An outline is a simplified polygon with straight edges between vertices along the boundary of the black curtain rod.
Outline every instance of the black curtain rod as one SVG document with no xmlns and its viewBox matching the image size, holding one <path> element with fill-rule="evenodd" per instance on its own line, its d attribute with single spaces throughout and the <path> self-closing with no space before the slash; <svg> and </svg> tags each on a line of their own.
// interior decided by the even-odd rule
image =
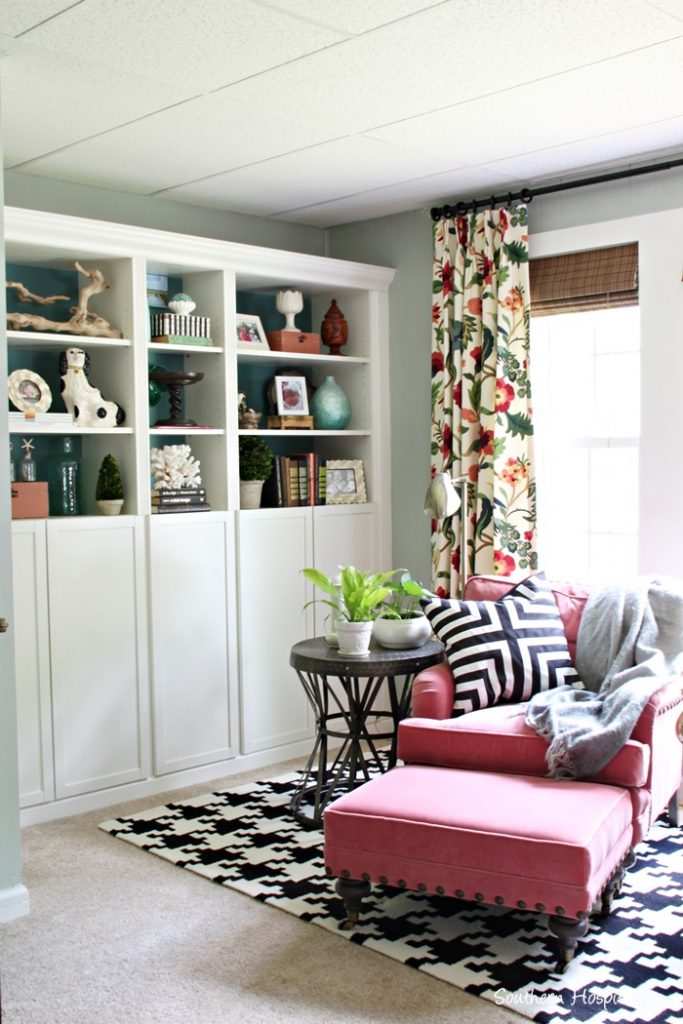
<svg viewBox="0 0 683 1024">
<path fill-rule="evenodd" d="M 518 201 L 528 205 L 535 197 L 642 175 L 683 166 L 683 157 L 659 164 L 653 164 L 633 169 L 612 172 L 558 184 L 534 188 L 525 187 L 515 192 L 509 192 L 503 196 L 492 195 L 487 199 L 474 199 L 466 202 L 462 201 L 441 207 L 433 207 L 430 212 L 433 221 L 467 214 L 470 210 L 475 213 L 480 209 L 492 208 L 503 203 L 509 205 Z"/>
</svg>

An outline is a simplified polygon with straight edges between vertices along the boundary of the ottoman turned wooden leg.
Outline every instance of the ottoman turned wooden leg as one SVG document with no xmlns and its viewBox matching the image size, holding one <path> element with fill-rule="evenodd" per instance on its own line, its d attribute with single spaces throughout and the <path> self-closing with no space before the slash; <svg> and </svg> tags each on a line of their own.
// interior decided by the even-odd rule
<svg viewBox="0 0 683 1024">
<path fill-rule="evenodd" d="M 363 898 L 369 895 L 371 887 L 368 881 L 341 877 L 337 879 L 335 887 L 338 895 L 342 898 L 347 917 L 339 926 L 339 930 L 351 930 L 357 924 Z"/>
<path fill-rule="evenodd" d="M 556 967 L 557 973 L 563 973 L 573 958 L 578 942 L 587 933 L 589 922 L 588 916 L 578 919 L 573 919 L 558 915 L 551 915 L 548 920 L 548 928 L 558 940 L 560 957 Z"/>
</svg>

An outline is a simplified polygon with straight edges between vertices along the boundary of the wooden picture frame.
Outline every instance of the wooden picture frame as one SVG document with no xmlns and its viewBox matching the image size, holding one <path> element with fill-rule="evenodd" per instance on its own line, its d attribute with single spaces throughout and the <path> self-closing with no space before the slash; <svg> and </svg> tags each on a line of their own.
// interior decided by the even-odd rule
<svg viewBox="0 0 683 1024">
<path fill-rule="evenodd" d="M 327 459 L 326 464 L 326 504 L 332 505 L 339 504 L 365 503 L 367 501 L 364 465 L 362 460 L 337 460 Z"/>
<path fill-rule="evenodd" d="M 276 375 L 274 379 L 277 412 L 278 416 L 307 416 L 309 411 L 306 376 L 294 376 Z"/>
<path fill-rule="evenodd" d="M 269 351 L 270 347 L 259 316 L 255 315 L 237 313 L 236 318 L 236 334 L 237 350 L 245 352 L 262 350 Z"/>
</svg>

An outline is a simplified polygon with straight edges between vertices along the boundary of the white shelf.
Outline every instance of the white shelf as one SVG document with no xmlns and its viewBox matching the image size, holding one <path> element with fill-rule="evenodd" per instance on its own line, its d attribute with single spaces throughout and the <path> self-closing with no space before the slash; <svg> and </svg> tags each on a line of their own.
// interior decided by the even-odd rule
<svg viewBox="0 0 683 1024">
<path fill-rule="evenodd" d="M 147 346 L 149 351 L 153 351 L 171 353 L 195 353 L 220 355 L 224 351 L 223 347 L 215 346 L 191 345 L 193 344 L 184 345 L 161 343 L 151 343 Z"/>
<path fill-rule="evenodd" d="M 163 436 L 187 436 L 191 435 L 198 436 L 221 436 L 225 434 L 225 430 L 221 428 L 208 428 L 181 426 L 176 427 L 151 427 L 149 431 L 150 435 L 158 437 Z"/>
<path fill-rule="evenodd" d="M 13 347 L 46 348 L 62 349 L 75 346 L 80 348 L 95 347 L 131 347 L 132 341 L 126 337 L 121 339 L 81 336 L 65 333 L 31 332 L 7 330 L 7 339 Z"/>
<path fill-rule="evenodd" d="M 258 429 L 254 430 L 244 429 L 238 429 L 238 435 L 278 437 L 282 438 L 293 437 L 325 437 L 323 436 L 342 438 L 347 437 L 369 437 L 372 431 L 366 430 L 345 429 L 337 430 L 283 429 Z"/>
<path fill-rule="evenodd" d="M 16 435 L 21 434 L 25 436 L 29 434 L 34 435 L 42 434 L 59 435 L 133 435 L 133 428 L 129 427 L 81 427 L 75 424 L 60 424 L 56 425 L 27 422 L 23 425 L 9 425 L 9 433 Z"/>
<path fill-rule="evenodd" d="M 370 361 L 368 357 L 346 356 L 336 356 L 325 354 L 308 354 L 300 352 L 258 351 L 251 352 L 238 350 L 237 357 L 239 362 L 250 363 L 257 363 L 261 362 L 274 363 L 289 362 L 293 363 L 334 365 L 341 366 L 345 364 L 367 365 Z"/>
</svg>

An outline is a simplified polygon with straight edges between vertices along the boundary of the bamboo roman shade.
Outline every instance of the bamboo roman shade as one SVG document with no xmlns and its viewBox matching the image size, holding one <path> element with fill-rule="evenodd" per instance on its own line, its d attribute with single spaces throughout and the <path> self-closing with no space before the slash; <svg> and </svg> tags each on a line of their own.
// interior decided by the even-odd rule
<svg viewBox="0 0 683 1024">
<path fill-rule="evenodd" d="M 531 316 L 539 316 L 638 304 L 638 251 L 637 242 L 611 247 L 530 260 L 530 282 Z"/>
</svg>

